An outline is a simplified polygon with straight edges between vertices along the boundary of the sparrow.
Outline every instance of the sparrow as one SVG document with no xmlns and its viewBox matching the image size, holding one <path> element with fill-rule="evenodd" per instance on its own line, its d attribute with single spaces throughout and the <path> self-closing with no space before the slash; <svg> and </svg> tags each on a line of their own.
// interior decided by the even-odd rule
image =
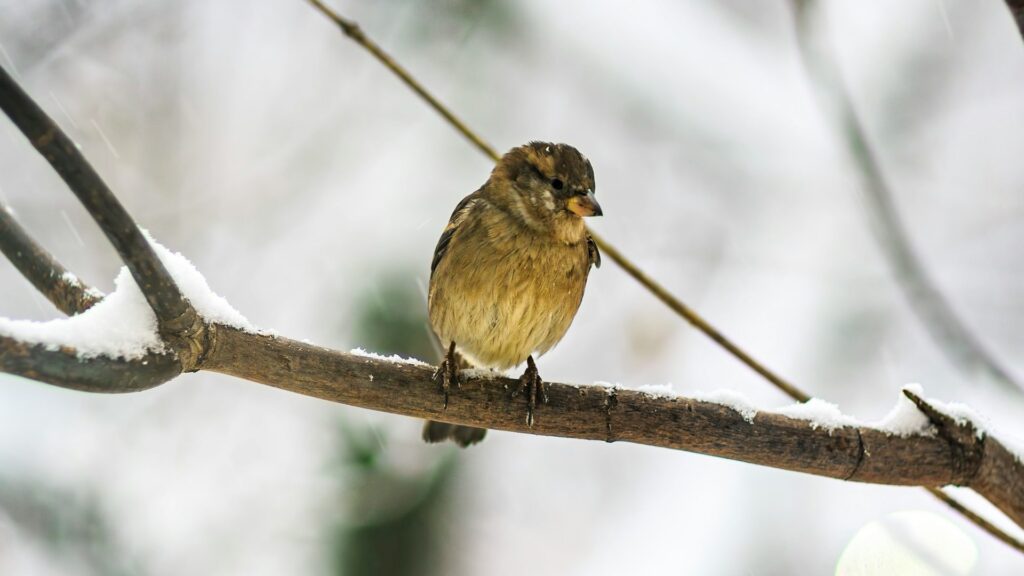
<svg viewBox="0 0 1024 576">
<path fill-rule="evenodd" d="M 600 267 L 601 258 L 596 244 L 587 230 L 582 218 L 603 215 L 595 196 L 594 172 L 590 162 L 575 148 L 566 144 L 532 142 L 509 151 L 499 160 L 484 185 L 458 203 L 434 250 L 428 294 L 428 315 L 432 327 L 447 353 L 434 378 L 440 378 L 446 407 L 451 386 L 459 386 L 459 355 L 475 367 L 506 370 L 526 362 L 527 366 L 513 395 L 524 394 L 527 400 L 527 424 L 533 424 L 538 394 L 544 402 L 548 401 L 534 358 L 547 352 L 564 337 L 580 306 L 591 267 Z M 464 447 L 483 440 L 485 429 L 428 421 L 423 430 L 424 441 L 437 442 L 449 439 Z"/>
</svg>

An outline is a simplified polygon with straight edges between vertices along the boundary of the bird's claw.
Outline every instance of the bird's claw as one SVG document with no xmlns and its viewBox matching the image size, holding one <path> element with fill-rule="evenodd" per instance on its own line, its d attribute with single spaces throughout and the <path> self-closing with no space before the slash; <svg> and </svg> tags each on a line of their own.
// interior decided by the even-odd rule
<svg viewBox="0 0 1024 576">
<path fill-rule="evenodd" d="M 453 342 L 450 346 L 446 356 L 432 376 L 435 381 L 440 377 L 440 383 L 442 392 L 444 396 L 444 408 L 447 409 L 449 398 L 449 393 L 453 384 L 457 388 L 461 389 L 461 379 L 458 372 L 458 365 L 455 356 L 455 346 Z"/>
<path fill-rule="evenodd" d="M 534 420 L 534 415 L 537 405 L 538 396 L 545 405 L 549 402 L 545 384 L 541 378 L 531 355 L 527 360 L 528 365 L 525 371 L 519 380 L 520 384 L 519 388 L 513 391 L 512 396 L 515 397 L 523 393 L 527 399 L 527 412 L 526 421 L 527 425 L 532 427 Z"/>
</svg>

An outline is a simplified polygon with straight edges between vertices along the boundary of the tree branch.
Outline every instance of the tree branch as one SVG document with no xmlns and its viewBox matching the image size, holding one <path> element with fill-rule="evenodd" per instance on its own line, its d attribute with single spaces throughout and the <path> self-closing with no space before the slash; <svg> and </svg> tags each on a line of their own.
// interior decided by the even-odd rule
<svg viewBox="0 0 1024 576">
<path fill-rule="evenodd" d="M 1024 526 L 1024 467 L 993 437 L 978 438 L 970 425 L 955 434 L 945 434 L 946 424 L 936 418 L 938 434 L 928 432 L 902 437 L 868 427 L 845 427 L 828 430 L 809 421 L 761 411 L 750 420 L 730 406 L 681 397 L 665 397 L 614 387 L 546 383 L 549 402 L 538 407 L 533 425 L 526 424 L 526 400 L 513 395 L 519 380 L 502 377 L 479 377 L 477 372 L 463 372 L 463 387 L 451 394 L 446 408 L 433 366 L 420 363 L 400 363 L 334 351 L 276 336 L 255 334 L 220 325 L 210 325 L 212 348 L 208 351 L 202 368 L 314 397 L 368 409 L 471 426 L 530 434 L 613 442 L 620 441 L 683 450 L 765 466 L 857 482 L 926 487 L 951 484 L 973 487 L 1017 523 Z M 99 359 L 80 361 L 73 350 L 47 351 L 38 346 L 26 347 L 0 338 L 0 368 L 40 380 L 89 391 L 126 391 L 147 388 L 175 375 L 175 365 L 169 356 L 150 355 L 145 365 Z"/>
<path fill-rule="evenodd" d="M 138 360 L 111 359 L 106 357 L 80 358 L 73 349 L 63 348 L 55 349 L 42 345 L 27 344 L 6 336 L 0 336 L 0 371 L 65 388 L 96 393 L 117 393 L 142 391 L 171 380 L 181 373 L 181 365 L 173 353 L 158 354 L 151 353 Z"/>
<path fill-rule="evenodd" d="M 892 188 L 886 178 L 878 156 L 870 144 L 866 132 L 842 79 L 838 66 L 826 56 L 815 53 L 810 44 L 811 37 L 809 0 L 794 1 L 799 52 L 808 74 L 822 86 L 819 96 L 823 101 L 829 95 L 835 102 L 847 148 L 861 175 L 868 206 L 874 219 L 876 236 L 908 304 L 940 350 L 969 379 L 983 373 L 1006 389 L 1019 395 L 1024 388 L 988 350 L 955 311 L 947 298 L 936 285 L 913 248 L 908 233 L 895 205 Z"/>
<path fill-rule="evenodd" d="M 88 288 L 69 272 L 48 252 L 35 243 L 18 223 L 7 207 L 0 205 L 0 250 L 15 266 L 54 306 L 67 315 L 74 315 L 87 309 L 102 299 L 102 293 L 97 290 Z"/>
<path fill-rule="evenodd" d="M 183 338 L 195 338 L 202 324 L 190 303 L 185 299 L 169 274 L 131 217 L 69 137 L 46 114 L 4 69 L 0 66 L 0 107 L 60 176 L 79 199 L 113 245 L 130 271 L 157 317 L 162 333 L 179 352 L 187 352 L 193 346 L 179 341 Z"/>
</svg>

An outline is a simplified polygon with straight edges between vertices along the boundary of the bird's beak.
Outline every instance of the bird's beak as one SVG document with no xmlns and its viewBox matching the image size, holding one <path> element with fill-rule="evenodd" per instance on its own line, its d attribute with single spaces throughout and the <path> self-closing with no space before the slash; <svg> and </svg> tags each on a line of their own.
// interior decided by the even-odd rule
<svg viewBox="0 0 1024 576">
<path fill-rule="evenodd" d="M 603 212 L 592 191 L 588 190 L 585 195 L 574 195 L 568 201 L 568 209 L 575 214 L 581 217 L 602 216 Z"/>
</svg>

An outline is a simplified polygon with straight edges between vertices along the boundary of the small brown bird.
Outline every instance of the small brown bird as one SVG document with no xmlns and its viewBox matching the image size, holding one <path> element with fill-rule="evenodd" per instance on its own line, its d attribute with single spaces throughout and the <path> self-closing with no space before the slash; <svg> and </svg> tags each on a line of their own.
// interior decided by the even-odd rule
<svg viewBox="0 0 1024 576">
<path fill-rule="evenodd" d="M 591 266 L 600 266 L 600 254 L 581 218 L 603 214 L 594 196 L 594 174 L 591 164 L 577 149 L 565 144 L 532 142 L 505 153 L 485 184 L 457 205 L 435 248 L 428 297 L 429 321 L 448 352 L 438 371 L 447 404 L 450 387 L 459 383 L 457 352 L 477 367 L 503 370 L 527 362 L 520 389 L 527 396 L 527 422 L 532 425 L 538 395 L 546 402 L 544 388 L 533 358 L 547 352 L 562 339 L 579 308 Z M 436 422 L 426 422 L 423 435 L 427 443 L 450 439 L 464 447 L 482 440 L 486 430 Z"/>
</svg>

